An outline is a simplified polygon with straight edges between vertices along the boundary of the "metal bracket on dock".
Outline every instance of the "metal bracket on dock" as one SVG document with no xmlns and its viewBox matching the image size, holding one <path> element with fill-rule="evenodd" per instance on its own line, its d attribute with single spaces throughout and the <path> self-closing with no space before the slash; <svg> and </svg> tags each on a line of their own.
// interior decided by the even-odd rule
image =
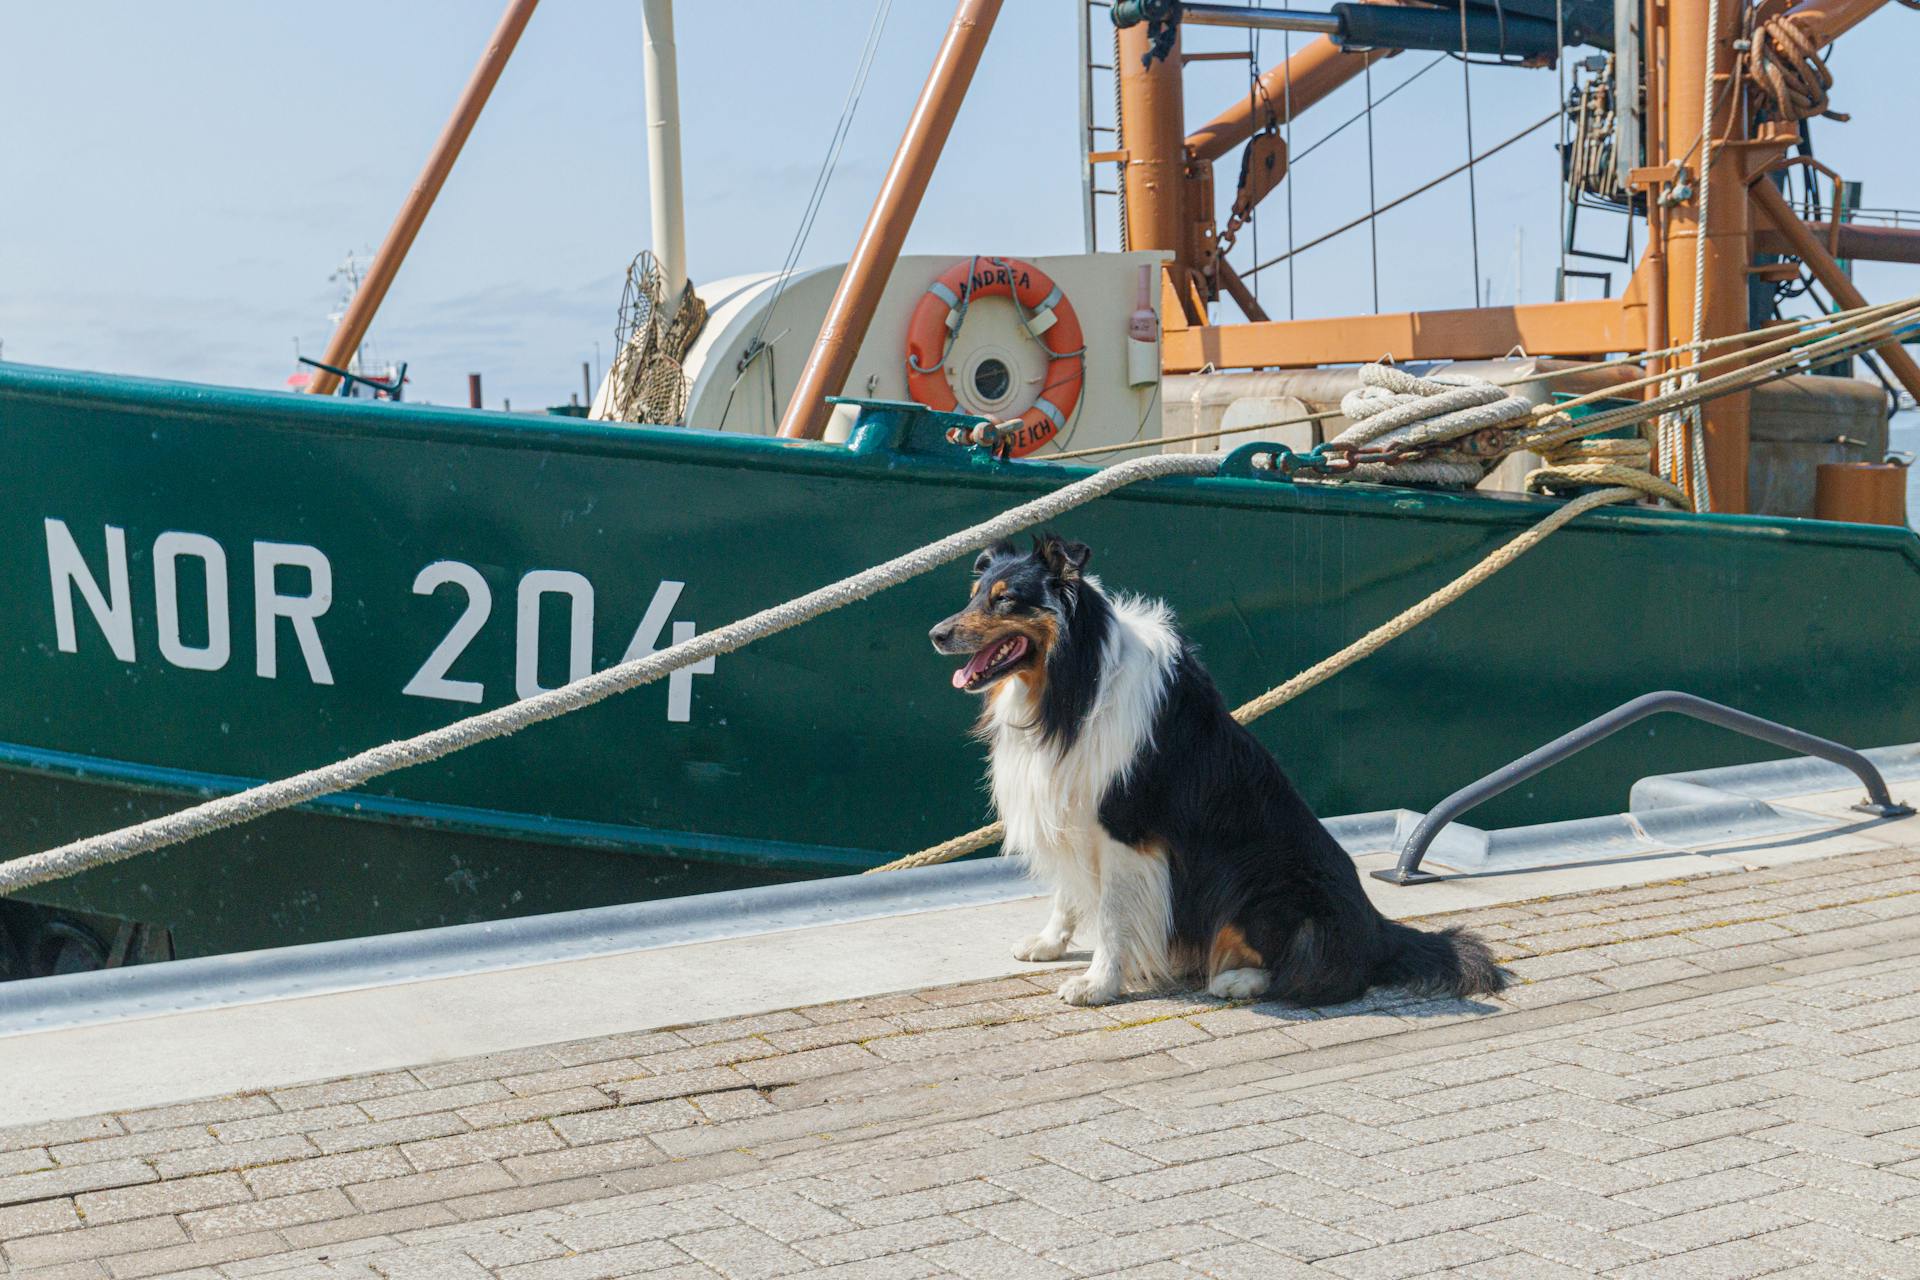
<svg viewBox="0 0 1920 1280">
<path fill-rule="evenodd" d="M 1400 885 L 1428 882 L 1442 878 L 1420 869 L 1424 855 L 1442 829 L 1469 810 L 1642 719 L 1667 711 L 1685 715 L 1788 749 L 1847 767 L 1867 788 L 1868 798 L 1852 808 L 1882 818 L 1911 816 L 1915 809 L 1892 799 L 1881 773 L 1865 756 L 1853 749 L 1691 694 L 1677 691 L 1658 691 L 1633 699 L 1450 795 L 1423 817 L 1402 846 L 1395 867 L 1371 871 L 1373 878 Z"/>
</svg>

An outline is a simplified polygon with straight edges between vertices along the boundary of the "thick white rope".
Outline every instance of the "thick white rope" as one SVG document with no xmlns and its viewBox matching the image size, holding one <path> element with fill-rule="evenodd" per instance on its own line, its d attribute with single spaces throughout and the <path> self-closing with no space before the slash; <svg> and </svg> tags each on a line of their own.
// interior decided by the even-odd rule
<svg viewBox="0 0 1920 1280">
<path fill-rule="evenodd" d="M 1343 396 L 1340 410 L 1354 422 L 1331 443 L 1384 448 L 1400 445 L 1425 448 L 1457 441 L 1466 442 L 1454 448 L 1436 450 L 1421 460 L 1401 463 L 1364 463 L 1353 471 L 1352 478 L 1366 481 L 1476 484 L 1503 450 L 1501 439 L 1475 440 L 1482 432 L 1531 419 L 1532 405 L 1508 389 L 1468 374 L 1442 373 L 1423 378 L 1391 365 L 1370 363 L 1356 371 L 1361 385 Z"/>
<path fill-rule="evenodd" d="M 707 633 L 533 697 L 416 736 L 381 745 L 328 765 L 184 809 L 175 813 L 0 864 L 0 895 L 162 848 L 280 811 L 584 708 L 705 659 L 730 652 L 931 571 L 980 548 L 1136 482 L 1168 476 L 1212 474 L 1218 467 L 1218 454 L 1158 454 L 1124 462 L 890 560 Z"/>
</svg>

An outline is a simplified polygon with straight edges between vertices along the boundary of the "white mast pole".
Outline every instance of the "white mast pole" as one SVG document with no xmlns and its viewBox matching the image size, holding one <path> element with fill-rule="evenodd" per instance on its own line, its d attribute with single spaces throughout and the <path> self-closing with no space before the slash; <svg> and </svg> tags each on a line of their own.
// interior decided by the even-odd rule
<svg viewBox="0 0 1920 1280">
<path fill-rule="evenodd" d="M 644 65 L 651 213 L 652 249 L 664 275 L 666 314 L 672 314 L 686 281 L 685 227 L 675 45 L 672 18 L 672 0 L 643 0 Z"/>
</svg>

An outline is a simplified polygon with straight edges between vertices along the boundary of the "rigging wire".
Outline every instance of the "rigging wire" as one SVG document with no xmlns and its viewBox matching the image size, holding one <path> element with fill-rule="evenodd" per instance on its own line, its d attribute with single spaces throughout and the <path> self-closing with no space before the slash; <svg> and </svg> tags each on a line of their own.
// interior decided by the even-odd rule
<svg viewBox="0 0 1920 1280">
<path fill-rule="evenodd" d="M 1477 184 L 1474 165 L 1473 127 L 1467 19 L 1465 0 L 1461 0 L 1459 6 L 1466 150 L 1469 160 L 1467 166 L 1475 307 L 1479 307 L 1482 303 L 1477 206 Z"/>
<path fill-rule="evenodd" d="M 1567 101 L 1564 13 L 1564 0 L 1555 0 L 1555 16 L 1556 38 L 1555 64 L 1558 86 L 1558 103 L 1562 110 L 1559 133 L 1558 178 L 1561 199 L 1559 244 L 1555 296 L 1556 300 L 1564 300 L 1571 215 L 1570 209 L 1571 197 L 1568 179 L 1568 123 L 1565 108 Z M 1519 285 L 1516 279 L 1515 290 L 1517 300 Z"/>
<path fill-rule="evenodd" d="M 1445 181 L 1466 171 L 1554 121 L 1560 113 L 1556 112 L 1544 117 L 1478 155 L 1360 217 L 1282 254 L 1240 273 L 1243 279 L 1336 237 L 1422 194 Z"/>
<path fill-rule="evenodd" d="M 1369 208 L 1377 207 L 1376 162 L 1373 117 L 1374 102 L 1371 84 L 1371 60 L 1363 70 L 1366 98 L 1368 175 L 1369 179 Z M 1377 315 L 1380 311 L 1377 218 L 1369 218 L 1372 297 L 1373 310 Z"/>
<path fill-rule="evenodd" d="M 1305 149 L 1296 157 L 1289 157 L 1289 172 L 1296 164 L 1333 139 L 1350 126 L 1367 117 L 1373 107 L 1381 106 L 1430 70 L 1448 60 L 1448 55 L 1443 53 L 1438 55 L 1410 76 L 1376 99 L 1372 99 L 1368 109 L 1354 114 Z M 1371 61 L 1366 69 L 1370 75 Z"/>
<path fill-rule="evenodd" d="M 1289 320 L 1296 319 L 1294 258 L 1296 251 L 1294 246 L 1295 229 L 1293 191 L 1295 184 L 1289 180 L 1286 184 L 1287 233 L 1288 249 L 1285 259 L 1288 265 L 1288 308 Z M 1293 104 L 1291 94 L 1291 31 L 1283 35 L 1285 128 L 1283 143 L 1290 158 L 1292 152 Z"/>
<path fill-rule="evenodd" d="M 1257 119 L 1258 99 L 1262 95 L 1259 52 L 1260 42 L 1260 28 L 1250 25 L 1248 34 L 1249 42 L 1249 119 Z M 1250 243 L 1254 259 L 1259 261 L 1259 221 L 1257 217 L 1250 217 L 1251 229 Z M 1260 284 L 1257 280 L 1251 285 L 1256 303 L 1260 300 Z M 1288 172 L 1285 179 L 1289 181 L 1292 161 L 1290 156 L 1287 162 Z M 1258 4 L 1261 0 L 1248 0 L 1249 9 Z M 1254 141 L 1250 138 L 1247 144 L 1249 155 Z"/>
<path fill-rule="evenodd" d="M 810 236 L 860 103 L 892 5 L 892 0 L 878 1 L 841 113 L 776 283 L 771 299 L 745 349 L 739 372 L 729 393 L 727 408 L 731 406 L 733 395 L 748 368 L 761 352 L 770 349 L 762 340 Z M 723 409 L 722 423 L 727 415 Z"/>
</svg>

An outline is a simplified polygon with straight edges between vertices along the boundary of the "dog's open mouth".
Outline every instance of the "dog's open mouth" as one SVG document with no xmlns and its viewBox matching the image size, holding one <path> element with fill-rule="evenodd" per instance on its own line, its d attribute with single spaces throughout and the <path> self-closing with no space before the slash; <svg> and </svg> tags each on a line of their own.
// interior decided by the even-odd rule
<svg viewBox="0 0 1920 1280">
<path fill-rule="evenodd" d="M 952 682 L 955 689 L 968 690 L 977 689 L 1008 671 L 1025 656 L 1029 648 L 1029 642 L 1026 637 L 1017 634 L 990 644 L 972 655 L 964 666 L 953 673 Z"/>
</svg>

